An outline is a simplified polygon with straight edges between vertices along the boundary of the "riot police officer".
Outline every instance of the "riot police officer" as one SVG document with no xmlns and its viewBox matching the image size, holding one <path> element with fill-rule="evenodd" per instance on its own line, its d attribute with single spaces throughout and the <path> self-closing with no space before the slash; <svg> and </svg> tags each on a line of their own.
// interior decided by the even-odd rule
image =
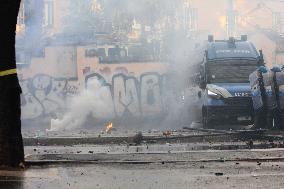
<svg viewBox="0 0 284 189">
<path fill-rule="evenodd" d="M 263 74 L 266 74 L 268 71 L 266 67 L 262 66 L 261 66 L 254 72 L 249 76 L 250 83 L 252 94 L 253 105 L 254 113 L 254 127 L 255 129 L 266 128 L 267 122 L 266 116 L 267 114 L 267 103 L 265 86 L 264 85 Z"/>
<path fill-rule="evenodd" d="M 277 91 L 278 97 L 277 95 L 278 100 L 279 114 L 280 120 L 279 129 L 283 130 L 284 128 L 284 65 L 283 65 L 280 70 L 281 71 L 276 72 L 276 83 Z"/>
<path fill-rule="evenodd" d="M 277 73 L 281 73 L 281 69 L 279 67 L 275 66 L 270 70 L 271 76 L 271 90 L 272 94 L 271 95 L 271 100 L 269 108 L 268 106 L 267 118 L 269 125 L 270 123 L 269 128 L 278 129 L 280 129 L 281 125 L 281 116 L 280 111 L 281 113 L 279 90 L 279 86 L 277 80 Z"/>
</svg>

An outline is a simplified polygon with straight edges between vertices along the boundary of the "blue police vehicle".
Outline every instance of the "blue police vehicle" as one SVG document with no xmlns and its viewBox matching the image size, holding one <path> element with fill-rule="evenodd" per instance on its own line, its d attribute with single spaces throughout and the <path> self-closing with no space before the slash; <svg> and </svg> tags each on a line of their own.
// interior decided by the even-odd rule
<svg viewBox="0 0 284 189">
<path fill-rule="evenodd" d="M 208 42 L 207 49 L 204 56 L 200 69 L 199 87 L 203 90 L 198 93 L 198 95 L 202 103 L 202 120 L 204 128 L 211 128 L 217 125 L 249 125 L 253 124 L 254 120 L 250 85 L 249 80 L 249 75 L 256 70 L 259 66 L 264 65 L 262 51 L 258 52 L 253 44 L 247 40 L 247 36 L 242 36 L 240 41 L 232 37 L 227 40 L 214 40 L 214 36 L 208 36 Z"/>
</svg>

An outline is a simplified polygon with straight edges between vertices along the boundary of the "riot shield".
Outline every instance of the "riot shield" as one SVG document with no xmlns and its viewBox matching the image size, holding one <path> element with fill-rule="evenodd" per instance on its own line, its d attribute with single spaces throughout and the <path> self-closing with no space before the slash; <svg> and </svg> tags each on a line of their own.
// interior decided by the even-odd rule
<svg viewBox="0 0 284 189">
<path fill-rule="evenodd" d="M 278 90 L 277 93 L 278 91 L 278 106 L 280 113 L 279 112 L 280 116 L 280 129 L 283 129 L 284 127 L 284 71 L 280 71 L 282 72 L 278 72 L 274 75 L 276 75 L 276 86 Z"/>
<path fill-rule="evenodd" d="M 267 109 L 268 111 L 275 110 L 273 109 L 277 108 L 277 102 L 275 94 L 273 78 L 274 74 L 274 72 L 270 71 L 266 72 L 268 73 L 263 73 L 263 79 L 265 90 L 265 92 L 267 104 L 266 103 Z"/>
<path fill-rule="evenodd" d="M 278 122 L 277 115 L 277 102 L 275 92 L 273 76 L 274 78 L 274 72 L 270 70 L 266 73 L 263 73 L 263 81 L 265 90 L 266 102 L 266 109 L 267 111 L 265 117 L 266 115 L 266 128 L 271 129 L 273 128 L 274 122 L 276 119 Z"/>
<path fill-rule="evenodd" d="M 257 129 L 262 128 L 266 128 L 267 119 L 266 118 L 267 110 L 266 93 L 264 85 L 262 73 L 257 70 L 256 71 L 251 74 L 250 74 L 249 78 L 251 89 L 253 105 L 254 113 L 254 127 Z"/>
<path fill-rule="evenodd" d="M 250 74 L 249 78 L 251 89 L 252 96 L 253 106 L 254 111 L 257 111 L 263 108 L 264 105 L 260 88 L 259 81 L 260 78 L 259 77 L 258 71 L 256 71 L 251 74 Z"/>
</svg>

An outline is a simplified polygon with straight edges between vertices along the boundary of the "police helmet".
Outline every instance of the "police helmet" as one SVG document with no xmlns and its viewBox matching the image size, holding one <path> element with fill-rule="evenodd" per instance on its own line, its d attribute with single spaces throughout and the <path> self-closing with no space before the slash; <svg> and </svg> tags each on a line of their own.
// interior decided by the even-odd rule
<svg viewBox="0 0 284 189">
<path fill-rule="evenodd" d="M 264 66 L 260 66 L 258 69 L 259 72 L 263 73 L 267 73 L 268 71 L 266 67 Z"/>
<path fill-rule="evenodd" d="M 271 71 L 276 72 L 281 72 L 281 70 L 278 66 L 274 66 L 271 70 Z"/>
</svg>

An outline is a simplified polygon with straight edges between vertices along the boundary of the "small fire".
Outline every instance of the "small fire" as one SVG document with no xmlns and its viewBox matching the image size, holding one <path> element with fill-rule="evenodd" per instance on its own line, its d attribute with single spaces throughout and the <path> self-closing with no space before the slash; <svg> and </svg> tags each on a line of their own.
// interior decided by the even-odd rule
<svg viewBox="0 0 284 189">
<path fill-rule="evenodd" d="M 173 134 L 171 131 L 164 131 L 163 134 L 163 136 L 169 137 L 170 136 Z"/>
<path fill-rule="evenodd" d="M 106 127 L 106 133 L 110 134 L 113 128 L 113 124 L 114 123 L 110 122 L 109 123 Z"/>
</svg>

